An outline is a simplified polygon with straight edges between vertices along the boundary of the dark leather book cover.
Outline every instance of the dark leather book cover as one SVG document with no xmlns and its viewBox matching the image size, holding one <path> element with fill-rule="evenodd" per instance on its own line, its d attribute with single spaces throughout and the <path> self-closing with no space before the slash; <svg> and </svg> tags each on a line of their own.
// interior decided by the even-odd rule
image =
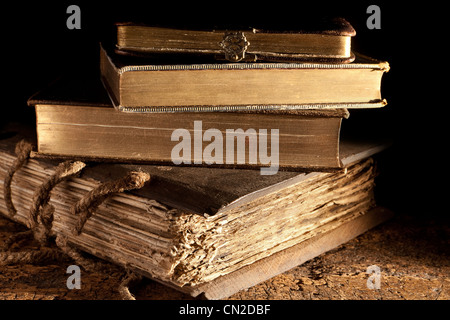
<svg viewBox="0 0 450 320">
<path fill-rule="evenodd" d="M 84 72 L 80 72 L 79 74 L 65 75 L 53 81 L 31 96 L 27 102 L 28 106 L 34 107 L 36 104 L 63 105 L 91 106 L 102 107 L 112 107 L 111 101 L 100 80 L 100 75 L 91 70 Z"/>
</svg>

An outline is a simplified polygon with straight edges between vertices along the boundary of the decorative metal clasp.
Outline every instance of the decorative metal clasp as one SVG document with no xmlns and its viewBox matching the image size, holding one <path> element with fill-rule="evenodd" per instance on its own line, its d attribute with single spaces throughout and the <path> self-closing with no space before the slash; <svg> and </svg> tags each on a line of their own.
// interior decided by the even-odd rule
<svg viewBox="0 0 450 320">
<path fill-rule="evenodd" d="M 226 59 L 232 62 L 236 62 L 240 61 L 245 58 L 245 54 L 247 49 L 250 44 L 247 40 L 243 32 L 239 31 L 233 32 L 226 32 L 222 40 L 219 44 L 223 50 L 225 54 Z"/>
</svg>

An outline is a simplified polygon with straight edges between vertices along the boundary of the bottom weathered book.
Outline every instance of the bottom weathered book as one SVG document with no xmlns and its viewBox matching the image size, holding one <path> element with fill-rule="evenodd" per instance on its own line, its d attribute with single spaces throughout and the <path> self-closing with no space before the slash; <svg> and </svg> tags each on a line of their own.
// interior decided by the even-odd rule
<svg viewBox="0 0 450 320">
<path fill-rule="evenodd" d="M 387 218 L 383 212 L 372 210 L 375 206 L 374 193 L 375 165 L 371 156 L 385 148 L 385 144 L 373 144 L 342 143 L 341 148 L 345 170 L 329 173 L 311 173 L 281 172 L 272 176 L 260 176 L 258 171 L 225 169 L 145 166 L 114 164 L 87 164 L 77 175 L 62 179 L 58 162 L 39 159 L 25 159 L 22 167 L 16 166 L 21 152 L 14 153 L 14 147 L 24 136 L 13 130 L 0 140 L 0 182 L 7 192 L 0 194 L 0 211 L 14 220 L 37 230 L 44 224 L 49 237 L 64 237 L 69 245 L 196 296 L 204 292 L 206 298 L 219 299 L 271 277 L 336 246 L 358 235 Z M 133 191 L 124 191 L 119 188 L 108 197 L 104 192 L 112 183 L 129 176 L 130 171 L 144 173 L 150 180 Z M 43 210 L 46 206 L 42 192 L 48 191 L 51 210 Z M 92 198 L 95 193 L 100 194 L 101 201 Z M 47 219 L 43 212 L 51 212 L 51 219 Z M 52 191 L 47 190 L 53 182 Z"/>
</svg>

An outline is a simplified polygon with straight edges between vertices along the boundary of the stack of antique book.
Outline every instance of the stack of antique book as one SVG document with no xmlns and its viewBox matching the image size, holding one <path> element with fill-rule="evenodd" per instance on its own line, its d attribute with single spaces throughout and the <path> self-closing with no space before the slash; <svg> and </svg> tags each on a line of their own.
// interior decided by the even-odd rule
<svg viewBox="0 0 450 320">
<path fill-rule="evenodd" d="M 227 31 L 183 30 L 128 23 L 117 24 L 117 42 L 112 46 L 104 42 L 100 48 L 100 70 L 60 79 L 30 98 L 29 103 L 36 110 L 35 136 L 12 127 L 0 142 L 0 181 L 10 190 L 1 195 L 0 210 L 20 223 L 32 226 L 44 222 L 30 218 L 30 209 L 36 200 L 36 192 L 56 174 L 58 164 L 64 160 L 83 161 L 85 166 L 78 175 L 59 181 L 53 188 L 48 203 L 54 208 L 49 236 L 64 236 L 70 245 L 195 296 L 202 294 L 211 299 L 223 298 L 287 270 L 358 235 L 388 218 L 389 212 L 376 206 L 374 195 L 375 166 L 373 156 L 388 146 L 382 141 L 340 141 L 341 120 L 348 118 L 351 108 L 377 108 L 387 105 L 381 96 L 381 78 L 390 65 L 352 52 L 350 42 L 356 31 L 343 19 L 335 19 L 322 26 L 308 26 L 296 31 L 265 31 L 254 29 Z M 131 172 L 146 173 L 146 182 L 137 187 L 113 189 L 107 197 L 105 190 Z M 23 137 L 36 145 L 27 161 L 19 168 L 14 147 Z M 88 201 L 96 192 L 101 194 L 100 200 Z M 16 208 L 13 216 L 8 196 Z M 81 220 L 83 204 L 88 214 Z"/>
</svg>

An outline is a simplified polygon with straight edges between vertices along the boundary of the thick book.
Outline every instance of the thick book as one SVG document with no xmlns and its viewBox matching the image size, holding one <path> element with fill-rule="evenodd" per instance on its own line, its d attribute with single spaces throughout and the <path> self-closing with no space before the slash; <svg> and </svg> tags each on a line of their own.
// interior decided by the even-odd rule
<svg viewBox="0 0 450 320">
<path fill-rule="evenodd" d="M 350 23 L 342 18 L 336 18 L 319 23 L 310 23 L 300 26 L 304 28 L 297 30 L 264 30 L 253 28 L 234 30 L 194 30 L 196 29 L 161 27 L 129 22 L 116 24 L 117 32 L 117 40 L 116 44 L 117 52 L 121 54 L 164 54 L 213 56 L 219 60 L 227 60 L 232 62 L 245 61 L 306 61 L 313 62 L 346 63 L 353 61 L 354 57 L 351 51 L 351 39 L 356 33 Z"/>
<path fill-rule="evenodd" d="M 342 119 L 348 117 L 348 111 L 344 109 L 328 110 L 301 110 L 287 111 L 279 110 L 252 112 L 195 112 L 173 113 L 125 113 L 117 111 L 111 104 L 99 80 L 92 82 L 75 77 L 61 79 L 32 97 L 28 101 L 36 110 L 37 151 L 40 156 L 66 157 L 79 159 L 142 162 L 177 165 L 253 168 L 260 169 L 262 174 L 274 174 L 280 169 L 305 170 L 331 170 L 340 168 L 339 145 L 340 129 Z"/>
<path fill-rule="evenodd" d="M 218 169 L 189 167 L 86 163 L 86 167 L 77 175 L 58 183 L 51 191 L 49 205 L 55 207 L 49 236 L 66 238 L 69 245 L 195 296 L 204 293 L 206 298 L 216 299 L 225 297 L 289 269 L 345 242 L 387 219 L 390 214 L 375 208 L 374 191 L 376 171 L 373 157 L 387 146 L 381 142 L 342 143 L 344 170 L 332 173 L 308 173 L 280 172 L 271 176 L 262 176 L 253 170 Z M 30 210 L 35 194 L 53 175 L 59 162 L 46 159 L 32 158 L 14 172 L 10 186 L 11 199 L 17 213 L 11 217 L 4 193 L 0 193 L 0 211 L 15 221 L 26 225 L 30 223 Z M 149 174 L 151 178 L 140 189 L 112 194 L 98 205 L 79 233 L 74 233 L 80 217 L 73 210 L 74 206 L 100 186 L 120 178 L 135 170 Z M 14 151 L 16 144 L 23 139 L 34 142 L 34 137 L 25 133 L 15 126 L 0 132 L 0 184 L 4 184 L 18 156 Z"/>
<path fill-rule="evenodd" d="M 112 50 L 101 47 L 100 60 L 101 77 L 114 105 L 118 110 L 128 112 L 172 112 L 195 111 L 218 111 L 286 109 L 367 108 L 383 107 L 386 103 L 381 97 L 381 80 L 384 73 L 389 70 L 389 64 L 358 55 L 354 63 L 342 64 L 312 63 L 220 63 L 162 64 L 156 60 L 150 60 L 126 57 L 115 54 Z"/>
</svg>

